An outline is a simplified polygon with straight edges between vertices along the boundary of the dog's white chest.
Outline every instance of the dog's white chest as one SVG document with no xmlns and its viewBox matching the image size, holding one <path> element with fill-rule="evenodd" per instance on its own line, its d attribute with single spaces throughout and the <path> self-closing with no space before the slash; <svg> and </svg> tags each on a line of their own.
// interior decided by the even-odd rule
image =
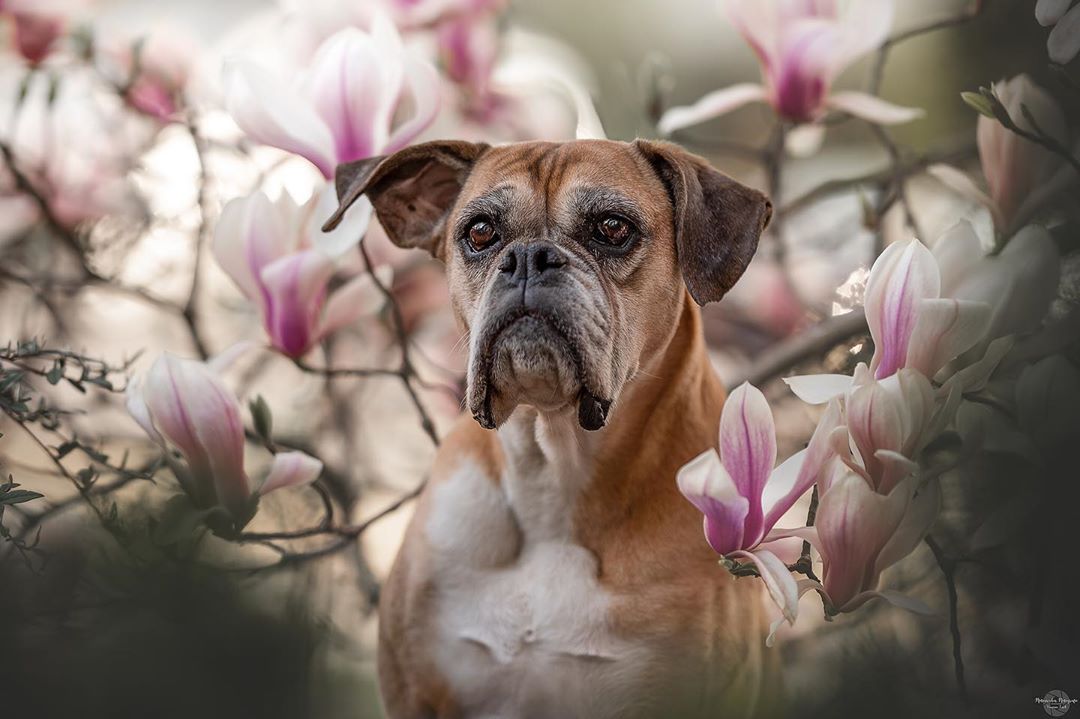
<svg viewBox="0 0 1080 719">
<path fill-rule="evenodd" d="M 510 487 L 498 486 L 467 462 L 447 481 L 436 488 L 425 530 L 432 549 L 435 617 L 434 659 L 467 717 L 617 717 L 627 697 L 627 681 L 646 671 L 648 651 L 618 638 L 610 628 L 612 598 L 598 582 L 596 556 L 570 541 L 560 529 L 556 511 L 561 501 L 556 478 L 535 476 L 517 492 L 529 492 L 530 517 L 519 517 Z"/>
</svg>

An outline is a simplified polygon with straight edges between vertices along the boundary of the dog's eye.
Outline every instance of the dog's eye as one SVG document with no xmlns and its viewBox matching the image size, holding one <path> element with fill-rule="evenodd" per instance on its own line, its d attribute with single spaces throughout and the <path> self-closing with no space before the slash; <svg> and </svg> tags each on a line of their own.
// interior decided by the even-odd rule
<svg viewBox="0 0 1080 719">
<path fill-rule="evenodd" d="M 627 243 L 633 235 L 633 227 L 628 221 L 616 215 L 605 215 L 597 222 L 596 229 L 597 239 L 603 243 L 618 247 Z"/>
<path fill-rule="evenodd" d="M 480 250 L 493 242 L 496 237 L 495 229 L 491 222 L 485 219 L 481 219 L 474 222 L 469 228 L 467 232 L 468 241 L 474 250 Z"/>
</svg>

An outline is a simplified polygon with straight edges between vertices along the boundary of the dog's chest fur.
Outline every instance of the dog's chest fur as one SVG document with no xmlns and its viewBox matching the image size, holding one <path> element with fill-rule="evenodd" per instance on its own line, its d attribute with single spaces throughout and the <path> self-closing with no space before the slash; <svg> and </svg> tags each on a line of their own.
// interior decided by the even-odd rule
<svg viewBox="0 0 1080 719">
<path fill-rule="evenodd" d="M 588 449 L 571 416 L 565 423 L 536 420 L 535 415 L 520 412 L 499 432 L 507 460 L 502 478 L 494 482 L 477 463 L 464 456 L 446 479 L 436 487 L 424 531 L 432 551 L 435 627 L 433 658 L 467 716 L 528 717 L 618 716 L 635 680 L 642 679 L 656 657 L 647 647 L 618 638 L 610 628 L 613 598 L 599 583 L 596 556 L 573 540 L 572 523 L 576 499 L 590 473 Z"/>
</svg>

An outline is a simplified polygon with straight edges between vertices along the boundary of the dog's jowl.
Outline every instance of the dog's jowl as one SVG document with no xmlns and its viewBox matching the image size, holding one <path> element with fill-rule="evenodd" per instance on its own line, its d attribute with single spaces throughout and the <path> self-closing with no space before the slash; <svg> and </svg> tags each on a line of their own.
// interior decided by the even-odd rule
<svg viewBox="0 0 1080 719">
<path fill-rule="evenodd" d="M 469 337 L 467 412 L 444 441 L 381 600 L 379 674 L 386 709 L 392 717 L 755 717 L 770 712 L 778 690 L 763 643 L 765 616 L 759 583 L 740 582 L 716 567 L 716 557 L 701 537 L 700 516 L 675 488 L 676 469 L 715 442 L 724 392 L 705 355 L 698 304 L 719 300 L 746 269 L 771 211 L 768 200 L 671 144 L 650 142 L 584 141 L 493 146 L 437 141 L 338 168 L 339 214 L 362 194 L 370 198 L 387 233 L 397 245 L 425 248 L 445 263 L 455 313 Z"/>
</svg>

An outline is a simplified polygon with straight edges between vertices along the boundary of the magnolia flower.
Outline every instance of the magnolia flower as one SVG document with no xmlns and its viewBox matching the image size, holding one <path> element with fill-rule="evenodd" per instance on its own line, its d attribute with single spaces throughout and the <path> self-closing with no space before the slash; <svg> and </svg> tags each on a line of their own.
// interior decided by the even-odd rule
<svg viewBox="0 0 1080 719">
<path fill-rule="evenodd" d="M 833 422 L 823 421 L 806 450 L 798 453 L 774 469 L 776 450 L 775 428 L 772 413 L 762 392 L 746 382 L 732 392 L 724 404 L 719 431 L 720 454 L 711 448 L 680 468 L 676 483 L 683 495 L 703 513 L 706 540 L 716 553 L 731 558 L 745 558 L 755 563 L 771 594 L 789 620 L 794 621 L 797 602 L 794 582 L 782 561 L 771 550 L 756 548 L 764 541 L 771 541 L 769 533 L 780 519 L 814 482 L 822 465 L 829 456 L 828 438 Z"/>
<path fill-rule="evenodd" d="M 931 379 L 948 362 L 970 348 L 985 336 L 991 320 L 990 306 L 984 302 L 940 296 L 941 274 L 934 254 L 917 240 L 891 244 L 874 263 L 868 280 L 864 302 L 866 317 L 875 348 L 869 369 L 876 380 L 885 379 L 903 368 L 910 368 Z M 850 389 L 852 379 L 845 375 L 822 374 L 787 378 L 786 382 L 800 399 L 813 404 L 821 403 Z"/>
<path fill-rule="evenodd" d="M 138 209 L 138 202 L 128 176 L 144 138 L 135 120 L 115 107 L 102 102 L 95 92 L 97 88 L 89 74 L 73 72 L 55 89 L 45 72 L 31 75 L 22 104 L 8 124 L 0 126 L 0 136 L 12 150 L 15 167 L 47 205 L 51 217 L 64 227 L 70 229 L 81 223 L 96 220 L 108 214 L 133 213 Z M 19 189 L 9 168 L 0 166 L 0 194 L 18 195 Z M 25 216 L 31 222 L 40 219 L 40 207 Z"/>
<path fill-rule="evenodd" d="M 270 71 L 249 61 L 235 60 L 225 64 L 224 88 L 227 109 L 242 129 L 255 140 L 306 157 L 330 180 L 337 165 L 380 154 L 392 153 L 408 144 L 434 120 L 438 107 L 439 96 L 438 77 L 433 66 L 406 53 L 396 29 L 384 15 L 376 15 L 369 34 L 351 26 L 340 31 L 321 44 L 306 71 L 294 78 L 278 78 Z M 399 122 L 406 94 L 411 98 L 412 114 L 405 122 Z"/>
<path fill-rule="evenodd" d="M 460 87 L 465 95 L 468 112 L 482 119 L 488 115 L 499 102 L 491 87 L 492 76 L 499 50 L 499 37 L 496 18 L 492 15 L 453 17 L 439 24 L 436 35 L 440 57 L 445 75 Z"/>
<path fill-rule="evenodd" d="M 100 62 L 107 71 L 119 78 L 118 83 L 125 88 L 125 99 L 136 110 L 163 123 L 176 119 L 196 54 L 196 44 L 186 35 L 174 27 L 157 29 L 138 39 L 120 36 L 108 36 L 97 48 Z"/>
<path fill-rule="evenodd" d="M 357 241 L 366 227 L 371 211 L 370 205 L 362 207 L 360 214 L 347 215 L 344 225 L 325 235 L 320 230 L 322 219 L 329 214 L 328 204 L 334 204 L 332 193 L 316 193 L 304 206 L 298 206 L 286 192 L 272 203 L 262 191 L 230 201 L 225 207 L 215 229 L 212 250 L 217 261 L 247 297 L 258 304 L 266 331 L 273 346 L 290 357 L 299 358 L 324 337 L 358 318 L 371 307 L 374 288 L 368 274 L 358 276 L 331 292 L 328 287 L 335 270 L 335 260 Z"/>
<path fill-rule="evenodd" d="M 814 527 L 806 534 L 820 551 L 822 559 L 822 590 L 835 611 L 846 612 L 854 610 L 870 599 L 880 598 L 913 611 L 927 611 L 921 603 L 888 590 L 878 591 L 879 578 L 883 570 L 910 554 L 928 531 L 939 511 L 940 493 L 935 483 L 916 491 L 915 479 L 906 480 L 887 493 L 876 492 L 859 474 L 841 471 L 834 477 L 825 491 L 821 493 Z"/>
<path fill-rule="evenodd" d="M 198 508 L 222 507 L 241 525 L 251 518 L 258 497 L 279 488 L 308 484 L 316 479 L 322 471 L 322 462 L 301 452 L 277 452 L 268 473 L 254 486 L 244 469 L 244 429 L 237 400 L 209 366 L 197 361 L 179 358 L 166 353 L 158 358 L 144 377 L 132 383 L 127 392 L 128 411 L 150 438 L 166 450 L 170 465 L 184 491 Z M 184 460 L 183 464 L 173 458 L 170 449 L 178 450 Z"/>
<path fill-rule="evenodd" d="M 68 24 L 71 1 L 67 0 L 0 0 L 0 16 L 9 16 L 13 24 L 13 38 L 16 49 L 28 62 L 35 65 L 43 61 L 51 52 L 56 42 L 65 32 Z"/>
<path fill-rule="evenodd" d="M 1030 225 L 1019 230 L 998 254 L 986 255 L 986 240 L 970 222 L 961 220 L 938 239 L 932 250 L 940 271 L 942 296 L 986 303 L 990 308 L 990 319 L 985 338 L 993 339 L 1012 334 L 1028 332 L 1041 324 L 1057 292 L 1061 271 L 1060 255 L 1050 233 L 1042 226 Z"/>
<path fill-rule="evenodd" d="M 1007 235 L 1043 208 L 1073 180 L 1072 171 L 1060 156 L 1004 127 L 996 118 L 980 115 L 977 122 L 977 145 L 986 185 L 985 191 L 979 187 L 965 174 L 949 165 L 936 165 L 929 169 L 931 174 L 953 189 L 989 209 L 1000 232 Z M 1035 119 L 1040 129 L 1064 146 L 1068 146 L 1068 133 L 1064 115 L 1057 102 L 1025 73 L 993 85 L 993 91 L 1016 125 L 1028 131 L 1034 129 L 1023 111 L 1024 106 Z"/>
<path fill-rule="evenodd" d="M 1038 0 L 1035 9 L 1036 20 L 1043 26 L 1054 26 L 1047 41 L 1047 49 L 1051 60 L 1060 65 L 1067 65 L 1080 51 L 1080 6 L 1070 7 L 1072 0 Z"/>
<path fill-rule="evenodd" d="M 849 3 L 844 12 L 839 9 L 835 0 L 729 0 L 729 17 L 756 54 L 761 65 L 764 85 L 742 83 L 705 95 L 692 106 L 671 108 L 661 118 L 658 129 L 665 134 L 719 116 L 750 102 L 767 101 L 781 117 L 796 123 L 812 123 L 822 118 L 829 109 L 843 111 L 878 124 L 892 124 L 910 121 L 921 115 L 921 110 L 897 106 L 863 92 L 831 92 L 832 83 L 842 70 L 883 42 L 891 26 L 894 8 L 892 0 L 864 0 Z"/>
</svg>

